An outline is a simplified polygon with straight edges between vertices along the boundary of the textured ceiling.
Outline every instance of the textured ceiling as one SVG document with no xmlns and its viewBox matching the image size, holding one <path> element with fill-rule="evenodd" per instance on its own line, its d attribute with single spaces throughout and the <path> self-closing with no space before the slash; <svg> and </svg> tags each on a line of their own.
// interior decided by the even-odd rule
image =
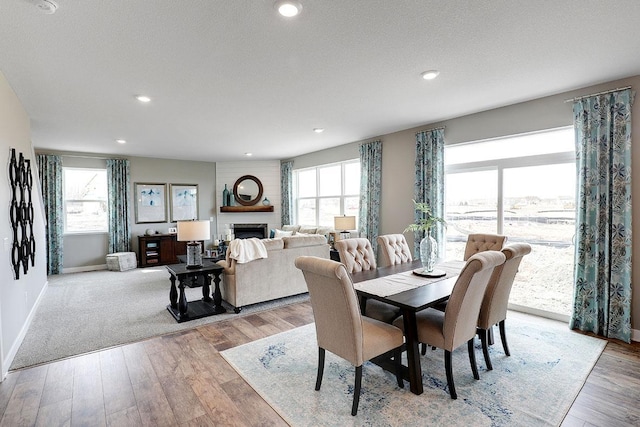
<svg viewBox="0 0 640 427">
<path fill-rule="evenodd" d="M 244 160 L 243 152 L 253 152 L 253 159 L 282 159 L 425 124 L 591 85 L 640 74 L 640 0 L 587 1 L 355 0 L 302 0 L 303 14 L 292 20 L 276 15 L 272 0 L 105 0 L 101 1 L 59 0 L 57 13 L 45 16 L 28 0 L 0 0 L 0 68 L 32 119 L 32 137 L 35 148 L 211 161 Z M 438 68 L 442 74 L 433 82 L 420 79 L 421 71 Z M 144 106 L 134 99 L 134 94 L 147 94 L 154 100 Z M 321 135 L 311 131 L 318 126 L 327 129 Z M 127 145 L 113 142 L 117 138 L 127 139 Z"/>
</svg>

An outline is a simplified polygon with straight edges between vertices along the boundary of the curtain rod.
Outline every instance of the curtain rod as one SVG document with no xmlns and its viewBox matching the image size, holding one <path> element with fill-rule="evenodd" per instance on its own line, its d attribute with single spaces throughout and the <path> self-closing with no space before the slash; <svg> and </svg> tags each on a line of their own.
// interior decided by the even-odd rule
<svg viewBox="0 0 640 427">
<path fill-rule="evenodd" d="M 116 156 L 118 157 L 110 157 L 85 155 L 69 154 L 63 154 L 55 152 L 36 152 L 36 154 L 52 155 L 56 155 L 62 157 L 79 158 L 94 159 L 103 160 L 126 159 L 126 157 Z"/>
<path fill-rule="evenodd" d="M 629 89 L 632 87 L 630 86 L 625 86 L 627 87 L 623 87 L 604 91 L 588 95 L 581 96 L 569 99 L 564 100 L 565 103 L 578 101 L 579 100 L 593 96 L 596 96 L 614 92 Z"/>
<path fill-rule="evenodd" d="M 416 134 L 422 132 L 426 132 L 438 130 L 443 130 L 447 127 L 445 126 L 441 126 L 439 127 L 431 128 L 419 131 L 420 132 L 416 132 Z"/>
</svg>

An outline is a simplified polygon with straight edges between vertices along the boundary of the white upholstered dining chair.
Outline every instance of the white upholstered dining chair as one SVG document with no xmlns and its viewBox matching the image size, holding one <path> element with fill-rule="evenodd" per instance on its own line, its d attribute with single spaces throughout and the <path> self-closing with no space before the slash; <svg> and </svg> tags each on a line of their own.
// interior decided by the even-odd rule
<svg viewBox="0 0 640 427">
<path fill-rule="evenodd" d="M 469 234 L 467 240 L 463 260 L 466 261 L 473 255 L 480 252 L 489 250 L 500 251 L 503 247 L 507 239 L 507 237 L 503 235 L 491 234 Z"/>
<path fill-rule="evenodd" d="M 411 251 L 403 234 L 390 234 L 386 235 L 377 236 L 377 241 L 381 256 L 381 267 L 385 267 L 405 263 L 409 263 L 413 261 Z"/>
<path fill-rule="evenodd" d="M 444 359 L 447 382 L 451 399 L 457 399 L 452 370 L 452 351 L 467 342 L 470 364 L 474 378 L 478 381 L 479 377 L 475 356 L 474 342 L 480 309 L 488 283 L 495 268 L 505 262 L 505 255 L 498 251 L 485 251 L 472 256 L 466 263 L 456 281 L 444 312 L 433 308 L 429 308 L 416 314 L 417 329 L 419 341 L 444 350 Z M 404 319 L 400 317 L 393 322 L 396 327 L 403 328 Z"/>
<path fill-rule="evenodd" d="M 506 356 L 511 356 L 507 343 L 505 325 L 507 314 L 508 302 L 513 283 L 517 272 L 523 257 L 531 252 L 531 246 L 526 243 L 514 243 L 503 248 L 502 251 L 506 258 L 505 263 L 495 268 L 486 291 L 480 311 L 478 322 L 478 334 L 481 340 L 484 358 L 488 370 L 492 370 L 492 365 L 488 350 L 489 332 L 494 325 L 498 323 L 503 347 Z"/>
<path fill-rule="evenodd" d="M 340 240 L 335 243 L 335 247 L 339 254 L 340 260 L 345 266 L 347 272 L 351 273 L 371 270 L 377 267 L 375 254 L 369 240 L 365 238 L 351 238 Z M 396 307 L 386 303 L 372 299 L 368 299 L 365 306 L 364 313 L 367 316 L 390 324 L 394 319 L 400 315 L 400 309 Z"/>
<path fill-rule="evenodd" d="M 361 315 L 357 296 L 350 276 L 342 263 L 318 257 L 302 256 L 295 259 L 295 266 L 301 270 L 307 284 L 314 316 L 319 354 L 317 376 L 315 390 L 320 390 L 323 374 L 326 349 L 356 366 L 352 408 L 351 414 L 356 416 L 360 397 L 362 374 L 362 365 L 366 361 L 386 353 L 393 353 L 397 383 L 400 388 L 404 387 L 401 371 L 401 350 L 403 339 L 402 331 L 396 327 Z"/>
</svg>

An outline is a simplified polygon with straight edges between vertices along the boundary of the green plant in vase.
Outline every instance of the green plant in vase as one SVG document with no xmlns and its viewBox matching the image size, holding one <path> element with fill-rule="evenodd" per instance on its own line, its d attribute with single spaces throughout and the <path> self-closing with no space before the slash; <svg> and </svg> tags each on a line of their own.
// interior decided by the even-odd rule
<svg viewBox="0 0 640 427">
<path fill-rule="evenodd" d="M 437 254 L 437 242 L 431 235 L 431 230 L 437 223 L 441 223 L 446 227 L 446 221 L 442 218 L 433 215 L 431 208 L 427 203 L 413 201 L 416 210 L 422 214 L 415 224 L 410 224 L 403 232 L 408 232 L 421 233 L 420 250 L 420 259 L 423 266 L 424 272 L 429 273 L 433 271 Z"/>
</svg>

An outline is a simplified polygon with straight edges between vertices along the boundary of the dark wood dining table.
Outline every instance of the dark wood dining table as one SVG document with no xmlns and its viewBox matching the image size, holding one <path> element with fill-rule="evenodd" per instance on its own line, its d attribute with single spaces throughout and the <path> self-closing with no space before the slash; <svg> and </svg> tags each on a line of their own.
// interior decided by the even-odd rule
<svg viewBox="0 0 640 427">
<path fill-rule="evenodd" d="M 451 294 L 454 285 L 457 279 L 457 274 L 447 274 L 446 276 L 436 279 L 432 278 L 424 279 L 432 282 L 422 286 L 387 296 L 381 296 L 355 288 L 362 304 L 366 304 L 366 299 L 375 299 L 400 308 L 403 316 L 405 340 L 407 356 L 407 374 L 411 392 L 422 395 L 423 389 L 418 337 L 417 332 L 416 313 L 427 308 L 432 307 L 439 303 L 447 300 Z M 373 279 L 380 278 L 417 269 L 422 267 L 421 261 L 417 260 L 411 263 L 407 263 L 360 272 L 352 273 L 352 279 L 354 283 L 358 283 Z M 465 263 L 460 263 L 460 270 Z"/>
</svg>

